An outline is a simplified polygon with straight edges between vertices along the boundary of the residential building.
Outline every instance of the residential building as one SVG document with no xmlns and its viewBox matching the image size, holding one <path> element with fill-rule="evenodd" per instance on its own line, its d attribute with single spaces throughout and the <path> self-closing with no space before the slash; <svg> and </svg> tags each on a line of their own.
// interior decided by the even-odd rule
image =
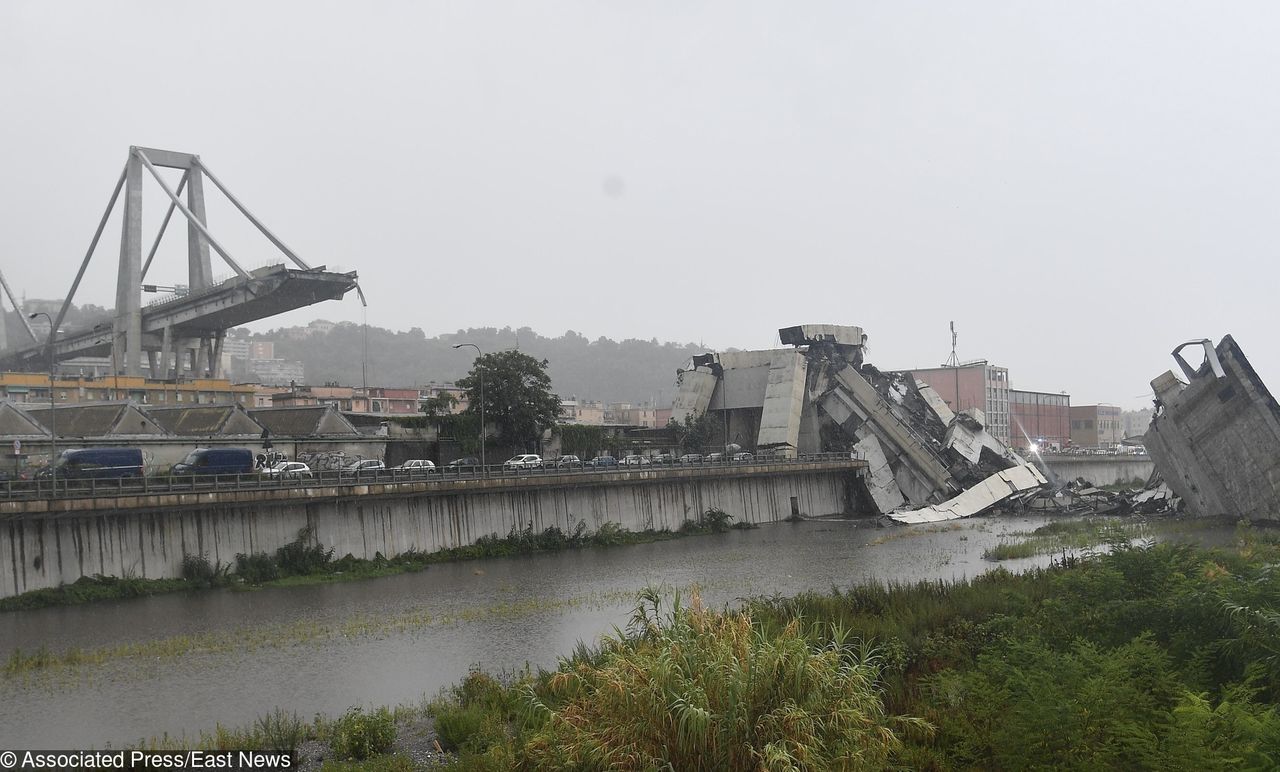
<svg viewBox="0 0 1280 772">
<path fill-rule="evenodd" d="M 1011 446 L 1017 450 L 1030 450 L 1033 443 L 1041 450 L 1063 450 L 1071 443 L 1071 416 L 1070 397 L 1065 393 L 1051 393 L 1009 389 L 1009 405 L 1012 439 Z"/>
<path fill-rule="evenodd" d="M 305 381 L 305 374 L 303 364 L 299 361 L 279 359 L 256 359 L 252 358 L 248 360 L 248 369 L 254 379 L 262 383 L 284 385 L 292 383 L 301 383 Z"/>
<path fill-rule="evenodd" d="M 561 414 L 558 420 L 562 423 L 599 426 L 605 424 L 605 408 L 602 402 L 572 398 L 561 401 Z"/>
<path fill-rule="evenodd" d="M 604 425 L 627 426 L 635 426 L 649 428 L 657 428 L 657 409 L 651 405 L 634 405 L 630 403 L 619 402 L 606 405 L 603 412 L 603 421 Z"/>
<path fill-rule="evenodd" d="M 1124 422 L 1121 408 L 1109 405 L 1070 406 L 1070 412 L 1072 445 L 1081 448 L 1113 448 L 1119 445 L 1124 437 Z"/>
<path fill-rule="evenodd" d="M 255 387 L 251 385 L 234 384 L 224 379 L 195 379 L 176 381 L 155 381 L 136 376 L 87 376 L 81 377 L 59 376 L 54 383 L 54 400 L 56 404 L 72 404 L 125 401 L 137 404 L 172 405 L 237 404 L 247 407 L 254 406 Z M 0 397 L 19 403 L 48 404 L 49 396 L 49 375 L 36 373 L 0 373 Z"/>
<path fill-rule="evenodd" d="M 469 399 L 466 391 L 452 383 L 439 383 L 431 382 L 419 388 L 419 410 L 421 410 L 428 399 L 435 399 L 445 394 L 452 397 L 453 401 L 452 406 L 448 413 L 457 414 L 464 412 L 469 404 Z"/>
<path fill-rule="evenodd" d="M 975 408 L 983 411 L 988 432 L 1007 445 L 1011 444 L 1009 401 L 1010 382 L 1007 368 L 990 365 L 986 360 L 978 360 L 953 366 L 915 369 L 910 370 L 916 379 L 923 381 L 933 388 L 954 412 Z"/>
</svg>

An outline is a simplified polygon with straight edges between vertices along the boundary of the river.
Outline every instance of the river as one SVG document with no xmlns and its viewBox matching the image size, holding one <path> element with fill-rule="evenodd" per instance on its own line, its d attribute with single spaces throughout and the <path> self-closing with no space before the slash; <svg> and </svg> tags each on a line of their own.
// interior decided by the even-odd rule
<svg viewBox="0 0 1280 772">
<path fill-rule="evenodd" d="M 871 580 L 961 579 L 993 568 L 981 553 L 1012 533 L 1030 531 L 1047 518 L 991 516 L 937 526 L 877 528 L 845 520 L 820 520 L 645 544 L 435 565 L 420 573 L 341 583 L 244 591 L 220 590 L 0 614 L 0 658 L 45 647 L 57 654 L 81 648 L 90 661 L 1 676 L 0 747 L 64 748 L 116 747 L 163 735 L 193 738 L 217 725 L 242 726 L 279 706 L 308 719 L 318 713 L 334 717 L 353 705 L 393 705 L 417 702 L 458 681 L 472 665 L 493 671 L 552 666 L 579 641 L 592 641 L 627 621 L 637 590 L 652 584 L 687 591 L 696 584 L 705 602 L 716 607 L 749 596 L 821 591 Z M 1046 556 L 1002 563 L 1012 571 L 1049 562 Z"/>
</svg>

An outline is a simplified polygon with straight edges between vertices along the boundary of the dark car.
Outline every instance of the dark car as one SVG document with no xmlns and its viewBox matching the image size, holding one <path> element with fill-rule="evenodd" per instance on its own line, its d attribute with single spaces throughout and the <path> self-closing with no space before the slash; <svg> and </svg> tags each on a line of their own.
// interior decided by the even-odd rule
<svg viewBox="0 0 1280 772">
<path fill-rule="evenodd" d="M 478 472 L 481 466 L 480 460 L 475 457 L 463 457 L 452 461 L 446 464 L 442 468 L 442 472 L 455 474 L 464 473 L 474 473 Z"/>
<path fill-rule="evenodd" d="M 142 451 L 138 448 L 104 448 L 71 449 L 63 451 L 60 456 L 55 470 L 59 479 L 90 479 L 142 477 L 144 473 Z M 38 477 L 50 477 L 53 471 L 47 468 L 38 473 Z"/>
<path fill-rule="evenodd" d="M 592 467 L 614 467 L 618 466 L 618 460 L 611 456 L 598 456 L 594 458 L 588 463 Z"/>
<path fill-rule="evenodd" d="M 170 471 L 171 475 L 223 475 L 250 474 L 254 471 L 255 459 L 253 451 L 246 448 L 197 448 L 189 453 L 182 462 L 173 465 Z"/>
</svg>

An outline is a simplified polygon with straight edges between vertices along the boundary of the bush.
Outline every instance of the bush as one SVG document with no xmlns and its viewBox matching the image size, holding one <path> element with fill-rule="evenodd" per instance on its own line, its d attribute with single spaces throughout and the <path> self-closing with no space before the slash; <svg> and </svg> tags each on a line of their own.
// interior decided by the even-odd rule
<svg viewBox="0 0 1280 772">
<path fill-rule="evenodd" d="M 323 546 L 314 540 L 314 528 L 309 525 L 298 531 L 296 540 L 278 549 L 276 555 L 276 562 L 281 572 L 286 575 L 303 575 L 317 573 L 325 569 L 332 559 L 334 551 L 332 548 L 326 551 Z"/>
<path fill-rule="evenodd" d="M 279 578 L 280 574 L 278 567 L 270 555 L 263 553 L 256 553 L 248 554 L 240 553 L 236 555 L 235 573 L 248 583 L 257 584 Z"/>
<path fill-rule="evenodd" d="M 921 721 L 887 717 L 877 684 L 879 665 L 873 651 L 850 640 L 842 630 L 824 626 L 804 627 L 797 619 L 775 635 L 766 635 L 752 623 L 750 613 L 720 614 L 703 610 L 696 595 L 687 610 L 678 604 L 663 619 L 656 591 L 644 592 L 626 636 L 605 638 L 599 654 L 566 663 L 539 688 L 526 687 L 530 725 L 519 749 L 526 768 L 587 769 L 655 767 L 684 769 L 883 769 L 901 744 L 898 728 L 928 729 Z"/>
<path fill-rule="evenodd" d="M 262 750 L 293 751 L 306 738 L 308 728 L 295 713 L 286 713 L 280 708 L 258 719 L 254 728 L 254 734 L 257 741 L 257 748 Z"/>
<path fill-rule="evenodd" d="M 396 734 L 395 723 L 391 713 L 384 707 L 366 714 L 361 707 L 351 707 L 344 716 L 336 721 L 332 729 L 330 744 L 332 750 L 340 759 L 363 760 L 382 753 L 389 749 L 395 740 Z"/>
<path fill-rule="evenodd" d="M 437 734 L 445 749 L 461 751 L 467 754 L 481 754 L 506 738 L 506 725 L 516 716 L 515 690 L 505 686 L 496 679 L 474 668 L 459 686 L 454 687 L 431 704 L 428 711 L 434 717 Z"/>
<path fill-rule="evenodd" d="M 187 554 L 183 558 L 181 572 L 184 580 L 201 587 L 212 587 L 226 584 L 229 577 L 230 565 L 224 565 L 220 561 L 211 565 L 207 557 L 202 554 L 198 555 Z"/>
</svg>

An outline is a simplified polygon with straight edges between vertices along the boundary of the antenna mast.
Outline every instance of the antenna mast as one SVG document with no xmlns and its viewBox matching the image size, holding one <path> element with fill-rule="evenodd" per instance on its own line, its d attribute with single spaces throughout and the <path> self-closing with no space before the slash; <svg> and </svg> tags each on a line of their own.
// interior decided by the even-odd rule
<svg viewBox="0 0 1280 772">
<path fill-rule="evenodd" d="M 950 355 L 943 366 L 952 367 L 958 367 L 958 359 L 956 346 L 958 335 L 956 330 L 954 321 L 950 321 L 950 325 L 952 346 Z"/>
</svg>

